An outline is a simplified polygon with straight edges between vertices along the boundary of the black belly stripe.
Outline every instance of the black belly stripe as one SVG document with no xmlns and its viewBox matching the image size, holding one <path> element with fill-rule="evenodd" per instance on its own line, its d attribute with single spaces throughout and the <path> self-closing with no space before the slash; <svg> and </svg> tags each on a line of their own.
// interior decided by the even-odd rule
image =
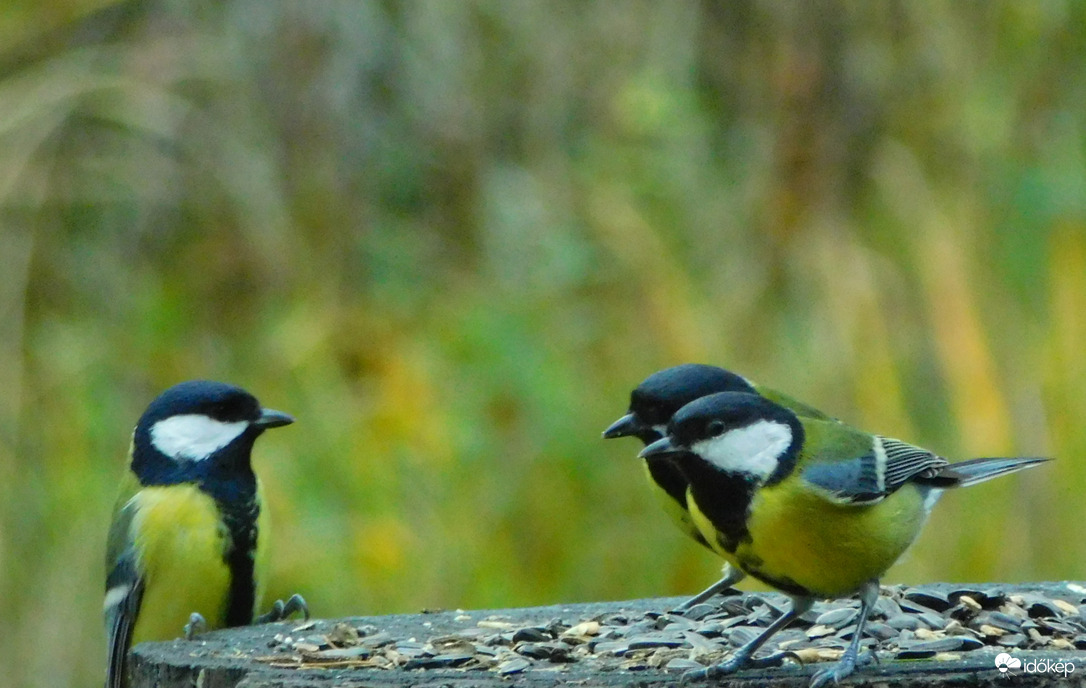
<svg viewBox="0 0 1086 688">
<path fill-rule="evenodd" d="M 228 535 L 228 540 L 223 557 L 230 573 L 230 585 L 223 616 L 225 626 L 240 626 L 252 623 L 255 603 L 256 587 L 254 572 L 254 560 L 258 537 L 257 524 L 260 506 L 255 499 L 240 503 L 218 503 Z"/>
<path fill-rule="evenodd" d="M 788 577 L 781 577 L 771 576 L 762 572 L 756 567 L 742 566 L 741 568 L 747 573 L 753 577 L 783 592 L 803 597 L 818 597 L 809 590 Z"/>
</svg>

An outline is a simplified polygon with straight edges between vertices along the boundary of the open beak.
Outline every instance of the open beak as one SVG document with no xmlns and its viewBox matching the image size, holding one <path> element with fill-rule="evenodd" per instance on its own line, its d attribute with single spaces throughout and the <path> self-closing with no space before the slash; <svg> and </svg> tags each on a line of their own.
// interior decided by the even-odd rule
<svg viewBox="0 0 1086 688">
<path fill-rule="evenodd" d="M 602 435 L 604 439 L 610 439 L 634 435 L 643 428 L 642 424 L 636 415 L 632 413 L 628 413 L 614 422 L 604 431 Z"/>
<path fill-rule="evenodd" d="M 271 409 L 263 408 L 260 417 L 253 423 L 257 428 L 265 429 L 279 427 L 291 424 L 296 421 L 291 415 Z"/>
<path fill-rule="evenodd" d="M 664 458 L 669 455 L 683 452 L 672 443 L 669 437 L 664 437 L 644 447 L 638 455 L 642 459 L 660 458 Z"/>
</svg>

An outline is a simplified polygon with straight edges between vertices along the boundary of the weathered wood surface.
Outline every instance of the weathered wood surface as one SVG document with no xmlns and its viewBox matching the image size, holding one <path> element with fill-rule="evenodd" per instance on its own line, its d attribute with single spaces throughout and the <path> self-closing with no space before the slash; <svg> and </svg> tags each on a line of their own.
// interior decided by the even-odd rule
<svg viewBox="0 0 1086 688">
<path fill-rule="evenodd" d="M 592 661 L 581 660 L 558 663 L 538 661 L 522 672 L 503 676 L 493 669 L 437 668 L 416 669 L 346 668 L 322 668 L 310 663 L 299 669 L 299 646 L 333 632 L 337 623 L 379 632 L 399 640 L 415 639 L 419 641 L 472 632 L 488 624 L 505 622 L 513 627 L 544 626 L 558 618 L 568 626 L 617 613 L 636 615 L 673 609 L 683 598 L 666 598 L 607 603 L 576 604 L 516 609 L 427 613 L 272 624 L 213 632 L 188 641 L 142 644 L 132 654 L 133 688 L 333 688 L 436 686 L 452 688 L 487 688 L 512 685 L 545 688 L 560 686 L 630 686 L 643 687 L 677 685 L 681 672 L 653 668 L 629 669 L 630 662 L 621 657 L 592 656 Z M 844 684 L 882 688 L 984 686 L 1007 688 L 1050 686 L 1086 688 L 1086 649 L 1009 650 L 1013 656 L 1022 660 L 1038 659 L 1075 664 L 1069 674 L 1016 672 L 1006 676 L 996 670 L 994 658 L 1002 650 L 993 646 L 956 654 L 954 659 L 923 659 L 907 661 L 880 656 L 880 663 L 862 668 Z M 812 673 L 828 664 L 799 665 L 790 662 L 777 669 L 745 671 L 716 684 L 748 688 L 770 684 L 788 688 L 806 686 Z M 1018 586 L 986 584 L 983 588 L 1069 599 L 1072 604 L 1086 604 L 1086 594 L 1076 600 L 1065 583 L 1043 583 Z M 913 589 L 947 592 L 961 586 L 941 584 Z M 756 596 L 783 607 L 784 598 L 758 592 Z M 1074 625 L 1086 621 L 1080 614 L 1064 618 Z"/>
</svg>

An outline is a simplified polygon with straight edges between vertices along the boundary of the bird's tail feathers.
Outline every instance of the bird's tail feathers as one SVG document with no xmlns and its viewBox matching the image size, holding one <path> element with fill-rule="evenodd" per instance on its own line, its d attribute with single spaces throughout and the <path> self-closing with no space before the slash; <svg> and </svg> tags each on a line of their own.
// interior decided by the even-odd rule
<svg viewBox="0 0 1086 688">
<path fill-rule="evenodd" d="M 997 458 L 978 458 L 949 464 L 941 469 L 938 473 L 931 478 L 930 482 L 939 487 L 966 487 L 1008 474 L 1039 465 L 1050 459 L 1043 457 L 999 457 Z"/>
</svg>

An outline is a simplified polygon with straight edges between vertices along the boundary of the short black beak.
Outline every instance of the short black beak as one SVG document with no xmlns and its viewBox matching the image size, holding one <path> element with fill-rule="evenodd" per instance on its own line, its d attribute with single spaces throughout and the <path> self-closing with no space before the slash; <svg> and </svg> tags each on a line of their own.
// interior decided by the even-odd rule
<svg viewBox="0 0 1086 688">
<path fill-rule="evenodd" d="M 602 435 L 604 439 L 610 439 L 628 436 L 636 435 L 643 427 L 640 421 L 635 414 L 629 413 L 617 420 L 606 429 Z"/>
<path fill-rule="evenodd" d="M 261 416 L 253 423 L 257 428 L 265 429 L 279 427 L 291 424 L 296 421 L 291 415 L 271 409 L 265 408 L 261 410 Z"/>
<path fill-rule="evenodd" d="M 664 437 L 644 447 L 638 455 L 641 458 L 645 459 L 660 458 L 664 458 L 669 455 L 683 452 L 671 442 L 670 437 Z"/>
</svg>

